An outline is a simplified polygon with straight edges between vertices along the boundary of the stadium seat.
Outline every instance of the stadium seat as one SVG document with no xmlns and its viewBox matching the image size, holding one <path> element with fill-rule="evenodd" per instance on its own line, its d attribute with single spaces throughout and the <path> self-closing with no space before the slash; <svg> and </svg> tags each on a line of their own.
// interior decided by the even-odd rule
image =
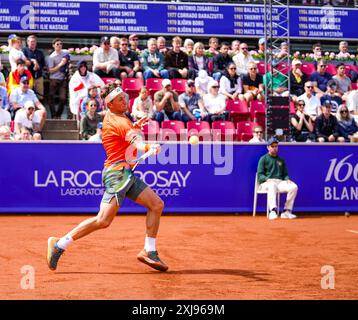
<svg viewBox="0 0 358 320">
<path fill-rule="evenodd" d="M 136 98 L 138 95 L 140 90 L 144 85 L 143 79 L 135 78 L 124 78 L 122 82 L 122 90 L 128 94 L 130 99 L 132 98 Z"/>
<path fill-rule="evenodd" d="M 210 126 L 209 122 L 205 121 L 202 121 L 192 120 L 187 122 L 187 128 L 188 140 L 192 135 L 196 135 L 199 137 L 199 141 L 205 141 L 212 140 Z"/>
<path fill-rule="evenodd" d="M 263 61 L 259 61 L 257 64 L 258 71 L 260 75 L 264 75 L 265 73 L 265 62 Z M 268 67 L 268 71 L 270 71 L 270 64 Z"/>
<path fill-rule="evenodd" d="M 356 81 L 355 83 L 351 82 L 353 83 L 350 85 L 352 85 L 352 89 L 355 90 L 357 90 L 358 88 Z"/>
<path fill-rule="evenodd" d="M 357 67 L 353 65 L 347 65 L 349 64 L 345 65 L 345 75 L 349 76 L 350 78 L 351 76 L 351 75 L 350 71 L 352 70 L 358 73 L 358 69 Z"/>
<path fill-rule="evenodd" d="M 282 62 L 278 63 L 278 64 L 276 68 L 278 71 L 284 74 L 287 74 L 290 70 L 290 65 L 289 65 L 285 62 Z"/>
<path fill-rule="evenodd" d="M 230 121 L 214 121 L 212 124 L 212 136 L 214 141 L 232 141 L 236 140 L 236 131 L 234 123 Z"/>
<path fill-rule="evenodd" d="M 228 99 L 226 102 L 226 111 L 228 111 L 229 115 L 229 119 L 235 123 L 242 121 L 249 120 L 250 116 L 247 103 L 245 101 L 235 100 Z"/>
<path fill-rule="evenodd" d="M 308 76 L 309 76 L 314 72 L 316 71 L 316 68 L 314 64 L 312 63 L 302 62 L 302 66 L 301 68 L 302 72 L 306 74 Z"/>
<path fill-rule="evenodd" d="M 151 120 L 145 124 L 142 128 L 142 131 L 144 135 L 146 140 L 157 140 L 160 133 L 160 126 L 158 122 L 154 120 Z"/>
<path fill-rule="evenodd" d="M 258 100 L 254 100 L 250 102 L 250 110 L 251 120 L 254 121 L 256 117 L 260 115 L 264 115 L 265 117 L 266 107 L 265 102 L 263 101 Z"/>
<path fill-rule="evenodd" d="M 114 81 L 118 79 L 115 78 L 102 78 L 102 81 L 106 84 L 114 82 Z"/>
<path fill-rule="evenodd" d="M 296 113 L 295 103 L 292 101 L 291 100 L 289 105 L 290 111 L 290 113 L 291 115 Z"/>
<path fill-rule="evenodd" d="M 337 72 L 336 68 L 334 64 L 327 64 L 326 72 L 332 75 L 333 76 L 337 74 Z"/>
<path fill-rule="evenodd" d="M 146 80 L 146 87 L 148 91 L 152 97 L 153 98 L 154 98 L 154 94 L 162 89 L 162 80 L 164 79 L 156 78 L 150 78 Z"/>
<path fill-rule="evenodd" d="M 175 78 L 173 78 L 175 79 L 171 79 L 172 86 L 173 87 L 171 88 L 179 94 L 185 92 L 186 81 L 188 80 L 184 79 Z"/>
<path fill-rule="evenodd" d="M 253 129 L 258 123 L 251 121 L 242 121 L 238 123 L 237 124 L 237 133 L 238 141 L 249 141 L 253 136 L 253 132 L 252 134 Z"/>
<path fill-rule="evenodd" d="M 166 121 L 162 121 L 161 132 L 160 136 L 162 140 L 186 140 L 187 136 L 184 122 L 175 120 L 164 120 Z"/>
<path fill-rule="evenodd" d="M 258 175 L 256 172 L 255 179 L 254 195 L 253 210 L 253 216 L 257 215 L 256 214 L 257 202 L 257 195 L 260 194 L 267 194 L 267 191 L 262 189 L 258 181 Z M 280 192 L 277 192 L 277 213 L 279 216 L 280 200 Z M 269 209 L 268 200 L 267 198 L 266 205 L 266 215 L 268 218 L 269 214 Z"/>
</svg>

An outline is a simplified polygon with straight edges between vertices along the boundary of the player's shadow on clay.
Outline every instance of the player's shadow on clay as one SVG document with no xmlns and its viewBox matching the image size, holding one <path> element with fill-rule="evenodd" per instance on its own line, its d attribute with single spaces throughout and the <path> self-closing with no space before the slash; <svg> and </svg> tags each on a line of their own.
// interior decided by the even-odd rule
<svg viewBox="0 0 358 320">
<path fill-rule="evenodd" d="M 192 269 L 190 270 L 174 270 L 163 273 L 161 273 L 154 271 L 148 270 L 148 272 L 140 272 L 142 273 L 134 272 L 95 272 L 85 271 L 63 272 L 55 272 L 58 274 L 86 274 L 109 275 L 127 275 L 140 274 L 144 275 L 146 274 L 151 275 L 155 274 L 168 275 L 174 275 L 178 274 L 183 275 L 202 275 L 206 274 L 219 275 L 223 275 L 238 276 L 252 279 L 258 281 L 268 281 L 261 276 L 270 275 L 267 273 L 262 273 L 245 270 L 233 269 Z"/>
</svg>

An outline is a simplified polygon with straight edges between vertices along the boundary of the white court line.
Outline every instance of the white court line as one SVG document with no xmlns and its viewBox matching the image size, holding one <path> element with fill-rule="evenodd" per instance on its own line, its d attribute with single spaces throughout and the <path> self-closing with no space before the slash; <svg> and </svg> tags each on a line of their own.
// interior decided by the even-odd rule
<svg viewBox="0 0 358 320">
<path fill-rule="evenodd" d="M 354 233 L 358 234 L 358 231 L 352 230 L 345 230 L 348 232 Z"/>
</svg>

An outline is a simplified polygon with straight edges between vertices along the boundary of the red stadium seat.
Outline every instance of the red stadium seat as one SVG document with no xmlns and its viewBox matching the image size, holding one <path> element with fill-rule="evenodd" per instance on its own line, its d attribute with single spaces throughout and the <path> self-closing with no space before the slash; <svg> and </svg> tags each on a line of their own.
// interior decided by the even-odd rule
<svg viewBox="0 0 358 320">
<path fill-rule="evenodd" d="M 229 119 L 235 123 L 242 121 L 248 120 L 250 117 L 250 115 L 246 101 L 234 100 L 228 99 L 226 102 L 226 109 L 229 113 Z"/>
<path fill-rule="evenodd" d="M 149 122 L 145 124 L 142 128 L 142 131 L 145 136 L 146 140 L 157 140 L 158 136 L 160 133 L 160 126 L 158 122 L 154 120 L 150 120 Z"/>
<path fill-rule="evenodd" d="M 114 81 L 118 79 L 115 78 L 102 78 L 102 81 L 106 84 L 114 82 Z"/>
<path fill-rule="evenodd" d="M 128 94 L 130 99 L 132 98 L 136 98 L 138 95 L 140 90 L 144 85 L 143 79 L 135 78 L 124 78 L 122 82 L 122 90 Z"/>
<path fill-rule="evenodd" d="M 250 109 L 251 121 L 254 121 L 258 123 L 264 128 L 265 128 L 266 107 L 264 101 L 256 100 L 254 100 L 250 102 Z"/>
<path fill-rule="evenodd" d="M 260 75 L 264 75 L 265 73 L 265 62 L 263 61 L 261 61 L 257 63 L 257 65 L 258 71 Z M 271 67 L 269 64 L 268 68 L 268 72 L 270 71 Z"/>
<path fill-rule="evenodd" d="M 196 135 L 198 136 L 200 141 L 205 141 L 212 140 L 211 131 L 209 122 L 205 121 L 201 121 L 193 120 L 187 122 L 187 129 L 188 137 L 189 139 L 192 135 Z"/>
<path fill-rule="evenodd" d="M 154 94 L 162 89 L 162 80 L 164 79 L 154 78 L 150 78 L 146 80 L 146 87 L 148 91 L 152 97 L 153 98 L 154 98 Z"/>
<path fill-rule="evenodd" d="M 280 72 L 284 74 L 287 74 L 290 70 L 290 65 L 289 65 L 285 62 L 280 62 L 276 67 L 276 69 Z"/>
<path fill-rule="evenodd" d="M 327 64 L 326 72 L 332 75 L 333 76 L 337 74 L 337 72 L 336 68 L 334 64 Z"/>
<path fill-rule="evenodd" d="M 171 88 L 179 94 L 185 92 L 186 81 L 188 80 L 184 79 L 175 78 L 173 78 L 175 79 L 171 79 L 172 86 L 173 87 Z"/>
<path fill-rule="evenodd" d="M 308 76 L 312 74 L 312 73 L 316 71 L 316 68 L 314 64 L 312 63 L 302 62 L 301 71 L 307 75 Z"/>
<path fill-rule="evenodd" d="M 358 73 L 358 69 L 357 67 L 353 65 L 347 65 L 349 64 L 345 65 L 345 75 L 349 76 L 349 77 L 351 76 L 350 71 L 352 70 Z"/>
<path fill-rule="evenodd" d="M 167 120 L 162 122 L 161 137 L 162 140 L 186 140 L 187 136 L 184 122 L 175 120 Z"/>
<path fill-rule="evenodd" d="M 295 103 L 292 101 L 291 100 L 289 106 L 290 110 L 290 114 L 295 114 L 296 112 Z"/>
<path fill-rule="evenodd" d="M 352 81 L 352 88 L 353 90 L 357 90 L 358 88 L 358 86 L 356 82 L 354 84 Z"/>
<path fill-rule="evenodd" d="M 253 136 L 253 132 L 252 134 L 253 128 L 259 124 L 251 121 L 242 121 L 237 124 L 237 132 L 238 140 L 241 141 L 249 141 Z"/>
<path fill-rule="evenodd" d="M 212 124 L 212 136 L 214 141 L 232 141 L 236 140 L 236 131 L 234 123 L 230 121 L 214 121 Z"/>
</svg>

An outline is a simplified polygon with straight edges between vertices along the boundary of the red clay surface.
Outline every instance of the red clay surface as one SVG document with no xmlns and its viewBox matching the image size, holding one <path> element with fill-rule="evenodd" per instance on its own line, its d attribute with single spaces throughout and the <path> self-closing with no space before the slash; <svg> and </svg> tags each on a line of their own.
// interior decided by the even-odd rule
<svg viewBox="0 0 358 320">
<path fill-rule="evenodd" d="M 347 218 L 343 216 L 305 217 L 289 221 L 285 220 L 269 221 L 264 217 L 234 216 L 163 216 L 157 244 L 161 258 L 170 266 L 167 273 L 158 272 L 137 261 L 136 256 L 144 244 L 145 216 L 117 216 L 110 228 L 92 234 L 71 246 L 60 260 L 57 272 L 48 270 L 45 260 L 48 236 L 62 236 L 86 217 L 82 216 L 0 216 L 1 231 L 0 236 L 0 299 L 211 299 L 358 299 L 358 215 Z M 35 271 L 35 288 L 24 290 L 20 285 L 23 275 L 20 270 L 23 265 L 32 265 Z M 335 271 L 335 289 L 321 289 L 321 267 L 331 265 Z"/>
</svg>

